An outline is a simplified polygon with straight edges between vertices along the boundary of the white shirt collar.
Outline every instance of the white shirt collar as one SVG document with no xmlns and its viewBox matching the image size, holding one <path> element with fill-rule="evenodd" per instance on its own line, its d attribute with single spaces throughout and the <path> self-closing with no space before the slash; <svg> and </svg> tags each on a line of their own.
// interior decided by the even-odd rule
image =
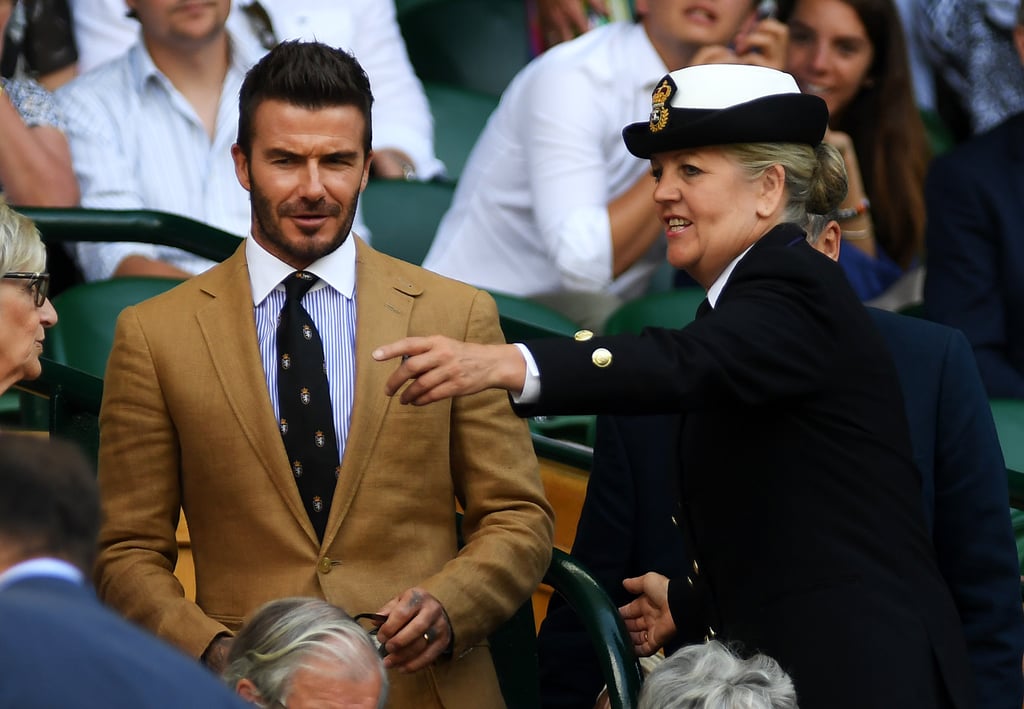
<svg viewBox="0 0 1024 709">
<path fill-rule="evenodd" d="M 348 299 L 353 298 L 355 283 L 355 236 L 351 231 L 342 244 L 331 253 L 315 261 L 305 270 L 318 276 L 320 281 L 313 286 L 314 290 L 327 285 Z M 259 306 L 273 290 L 280 285 L 283 280 L 296 269 L 271 254 L 250 236 L 246 241 L 246 256 L 254 305 Z"/>
<path fill-rule="evenodd" d="M 26 578 L 53 578 L 65 580 L 80 585 L 84 583 L 84 577 L 80 570 L 68 562 L 59 559 L 47 557 L 39 557 L 20 562 L 10 567 L 0 574 L 0 590 Z"/>
<path fill-rule="evenodd" d="M 711 307 L 714 308 L 719 298 L 727 283 L 728 279 L 736 266 L 743 257 L 747 254 L 754 244 L 750 245 L 740 254 L 729 263 L 707 291 L 707 298 Z"/>
</svg>

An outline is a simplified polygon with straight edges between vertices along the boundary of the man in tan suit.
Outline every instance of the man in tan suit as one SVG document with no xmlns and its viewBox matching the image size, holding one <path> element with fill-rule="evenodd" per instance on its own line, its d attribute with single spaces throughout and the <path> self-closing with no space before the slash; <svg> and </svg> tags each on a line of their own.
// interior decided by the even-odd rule
<svg viewBox="0 0 1024 709">
<path fill-rule="evenodd" d="M 491 707 L 503 704 L 484 638 L 529 598 L 550 560 L 552 521 L 525 424 L 514 416 L 503 393 L 487 393 L 429 407 L 405 407 L 383 394 L 391 366 L 371 359 L 372 349 L 405 336 L 440 332 L 473 342 L 501 342 L 495 305 L 487 294 L 378 253 L 350 234 L 355 204 L 366 183 L 370 159 L 370 88 L 359 64 L 349 55 L 316 43 L 283 43 L 249 71 L 240 94 L 239 143 L 232 148 L 239 180 L 252 195 L 252 236 L 223 264 L 121 314 L 107 373 L 101 422 L 99 478 L 105 514 L 97 572 L 100 595 L 119 610 L 218 670 L 242 619 L 270 599 L 300 595 L 323 597 L 352 613 L 377 612 L 387 616 L 377 633 L 388 653 L 394 707 Z M 311 497 L 305 492 L 313 466 L 301 463 L 286 435 L 296 424 L 277 394 L 292 360 L 276 350 L 286 328 L 275 324 L 296 301 L 280 285 L 295 278 L 317 282 L 299 299 L 305 338 L 323 340 L 322 365 L 329 388 L 339 465 L 331 465 L 329 494 Z M 196 603 L 188 601 L 174 575 L 179 505 L 189 523 L 196 574 Z M 454 523 L 454 500 L 464 508 L 464 546 L 459 550 Z M 324 448 L 324 431 L 316 430 L 317 447 Z"/>
</svg>

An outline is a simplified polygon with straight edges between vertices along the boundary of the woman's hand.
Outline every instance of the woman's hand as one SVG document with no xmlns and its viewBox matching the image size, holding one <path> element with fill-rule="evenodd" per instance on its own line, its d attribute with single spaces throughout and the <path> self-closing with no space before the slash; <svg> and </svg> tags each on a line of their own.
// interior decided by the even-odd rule
<svg viewBox="0 0 1024 709">
<path fill-rule="evenodd" d="M 652 655 L 676 635 L 676 627 L 669 608 L 667 595 L 669 579 L 661 574 L 650 572 L 642 576 L 625 579 L 622 584 L 628 592 L 639 595 L 633 601 L 619 608 L 637 655 L 642 657 Z"/>
<path fill-rule="evenodd" d="M 402 391 L 400 399 L 403 404 L 423 405 L 447 398 L 477 393 L 485 389 L 497 388 L 516 393 L 521 392 L 526 379 L 526 363 L 518 348 L 513 345 L 489 345 L 465 342 L 441 336 L 406 338 L 374 350 L 372 357 L 380 362 L 402 356 L 401 364 L 386 382 L 386 393 L 391 397 L 409 381 L 408 386 Z"/>
</svg>

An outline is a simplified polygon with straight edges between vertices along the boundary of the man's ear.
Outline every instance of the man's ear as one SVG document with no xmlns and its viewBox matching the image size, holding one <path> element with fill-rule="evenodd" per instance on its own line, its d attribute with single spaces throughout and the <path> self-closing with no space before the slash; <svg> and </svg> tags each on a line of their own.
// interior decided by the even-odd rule
<svg viewBox="0 0 1024 709">
<path fill-rule="evenodd" d="M 838 261 L 841 247 L 841 228 L 839 224 L 836 220 L 830 220 L 824 228 L 820 236 L 813 246 L 822 253 L 834 261 Z"/>
<path fill-rule="evenodd" d="M 760 178 L 761 191 L 758 196 L 757 215 L 763 218 L 767 218 L 775 214 L 782 204 L 785 197 L 785 170 L 783 166 L 776 163 L 766 169 Z"/>
<path fill-rule="evenodd" d="M 234 162 L 236 177 L 243 188 L 247 191 L 251 191 L 251 185 L 249 177 L 249 162 L 247 158 L 239 145 L 236 143 L 231 146 L 231 154 Z"/>
<path fill-rule="evenodd" d="M 253 682 L 247 678 L 242 678 L 237 683 L 235 688 L 236 694 L 246 701 L 252 703 L 256 703 L 262 698 Z"/>
<path fill-rule="evenodd" d="M 370 170 L 374 157 L 374 153 L 371 149 L 366 155 L 364 162 L 364 166 L 360 189 L 360 194 L 365 190 L 370 174 Z"/>
</svg>

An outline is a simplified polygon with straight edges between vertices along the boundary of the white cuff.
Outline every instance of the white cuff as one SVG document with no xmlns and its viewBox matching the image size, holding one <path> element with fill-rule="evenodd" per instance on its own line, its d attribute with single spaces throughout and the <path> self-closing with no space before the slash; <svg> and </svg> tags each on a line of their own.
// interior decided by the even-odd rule
<svg viewBox="0 0 1024 709">
<path fill-rule="evenodd" d="M 513 392 L 512 399 L 515 404 L 532 404 L 537 402 L 540 397 L 541 386 L 539 369 L 532 354 L 524 344 L 520 343 L 513 343 L 520 351 L 525 361 L 527 371 L 524 383 L 521 392 L 516 396 Z"/>
</svg>

